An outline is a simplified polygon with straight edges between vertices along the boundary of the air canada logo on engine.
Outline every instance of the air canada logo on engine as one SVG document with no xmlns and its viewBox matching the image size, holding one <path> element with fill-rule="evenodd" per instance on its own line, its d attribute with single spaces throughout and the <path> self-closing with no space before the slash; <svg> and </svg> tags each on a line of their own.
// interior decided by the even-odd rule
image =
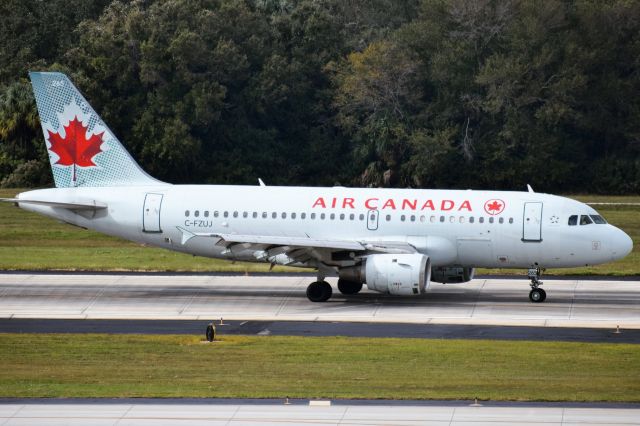
<svg viewBox="0 0 640 426">
<path fill-rule="evenodd" d="M 490 215 L 497 215 L 501 213 L 504 209 L 505 205 L 504 201 L 497 199 L 491 199 L 486 202 L 484 206 L 484 210 Z"/>
<path fill-rule="evenodd" d="M 313 204 L 312 208 L 350 209 L 363 208 L 370 210 L 401 210 L 424 211 L 467 211 L 471 212 L 473 210 L 469 200 L 461 200 L 443 199 L 439 200 L 429 199 L 411 199 L 405 198 L 401 199 L 389 198 L 380 198 L 372 197 L 364 199 L 359 199 L 348 197 L 339 198 L 335 197 L 328 198 L 322 197 L 318 197 Z"/>
</svg>

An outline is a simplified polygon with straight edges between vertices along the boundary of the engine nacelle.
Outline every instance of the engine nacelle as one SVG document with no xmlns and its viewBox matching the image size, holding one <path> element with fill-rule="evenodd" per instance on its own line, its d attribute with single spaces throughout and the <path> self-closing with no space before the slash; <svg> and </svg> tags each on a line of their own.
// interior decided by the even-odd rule
<svg viewBox="0 0 640 426">
<path fill-rule="evenodd" d="M 431 269 L 431 280 L 437 282 L 445 284 L 464 283 L 473 279 L 475 272 L 475 268 L 463 267 L 437 267 Z"/>
<path fill-rule="evenodd" d="M 357 282 L 365 283 L 369 289 L 383 293 L 395 295 L 417 295 L 425 293 L 430 284 L 431 264 L 429 257 L 422 254 L 376 254 L 367 257 L 361 265 L 340 269 L 339 274 L 341 279 Z"/>
</svg>

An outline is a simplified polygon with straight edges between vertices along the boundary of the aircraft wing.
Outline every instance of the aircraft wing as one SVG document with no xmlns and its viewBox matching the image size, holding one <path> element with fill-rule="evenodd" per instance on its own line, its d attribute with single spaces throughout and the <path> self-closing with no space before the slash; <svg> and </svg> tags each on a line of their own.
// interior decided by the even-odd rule
<svg viewBox="0 0 640 426">
<path fill-rule="evenodd" d="M 278 255 L 283 255 L 296 262 L 306 262 L 312 258 L 318 259 L 322 257 L 318 252 L 319 249 L 331 252 L 349 250 L 362 253 L 370 252 L 385 253 L 416 253 L 416 248 L 405 242 L 378 241 L 372 242 L 348 240 L 334 240 L 303 237 L 247 235 L 216 233 L 194 233 L 183 228 L 177 227 L 182 233 L 182 244 L 185 244 L 194 237 L 208 237 L 217 239 L 216 245 L 224 246 L 231 251 L 237 248 L 244 250 L 255 250 L 257 258 L 271 258 Z"/>
<path fill-rule="evenodd" d="M 12 202 L 16 204 L 31 204 L 63 208 L 73 210 L 98 210 L 107 208 L 107 204 L 93 200 L 89 201 L 71 202 L 62 202 L 38 200 L 33 200 L 13 198 L 0 198 L 0 201 L 8 202 Z"/>
</svg>

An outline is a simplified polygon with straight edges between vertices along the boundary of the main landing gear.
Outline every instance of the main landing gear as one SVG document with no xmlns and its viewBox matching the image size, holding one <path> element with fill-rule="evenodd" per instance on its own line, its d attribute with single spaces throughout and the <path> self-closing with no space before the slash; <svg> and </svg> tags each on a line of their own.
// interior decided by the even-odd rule
<svg viewBox="0 0 640 426">
<path fill-rule="evenodd" d="M 542 272 L 540 266 L 535 268 L 530 268 L 528 271 L 528 276 L 531 280 L 530 286 L 532 288 L 529 294 L 529 299 L 534 303 L 540 303 L 545 301 L 546 297 L 546 292 L 541 288 L 538 287 L 544 283 L 540 279 Z"/>
<path fill-rule="evenodd" d="M 332 295 L 332 289 L 331 285 L 322 279 L 320 279 L 317 281 L 312 283 L 307 287 L 306 294 L 309 300 L 313 302 L 324 302 L 328 300 Z"/>
<path fill-rule="evenodd" d="M 345 295 L 353 295 L 359 293 L 363 287 L 363 284 L 359 282 L 350 281 L 343 279 L 338 279 L 338 288 L 341 293 Z"/>
</svg>

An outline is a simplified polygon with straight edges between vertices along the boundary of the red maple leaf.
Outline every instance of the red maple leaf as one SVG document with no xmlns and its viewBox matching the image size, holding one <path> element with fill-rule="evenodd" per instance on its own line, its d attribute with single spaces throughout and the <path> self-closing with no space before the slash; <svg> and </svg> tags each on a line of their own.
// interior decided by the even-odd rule
<svg viewBox="0 0 640 426">
<path fill-rule="evenodd" d="M 487 205 L 487 210 L 490 211 L 500 211 L 502 207 L 502 203 L 501 205 L 498 201 L 493 201 L 493 202 Z"/>
<path fill-rule="evenodd" d="M 96 166 L 92 159 L 103 150 L 99 149 L 103 142 L 103 136 L 104 132 L 91 135 L 87 140 L 86 135 L 87 127 L 83 126 L 82 122 L 76 117 L 66 126 L 64 126 L 65 134 L 64 139 L 60 134 L 49 131 L 49 141 L 51 145 L 49 149 L 59 157 L 55 164 L 66 166 L 76 165 L 80 167 L 85 167 Z"/>
</svg>

